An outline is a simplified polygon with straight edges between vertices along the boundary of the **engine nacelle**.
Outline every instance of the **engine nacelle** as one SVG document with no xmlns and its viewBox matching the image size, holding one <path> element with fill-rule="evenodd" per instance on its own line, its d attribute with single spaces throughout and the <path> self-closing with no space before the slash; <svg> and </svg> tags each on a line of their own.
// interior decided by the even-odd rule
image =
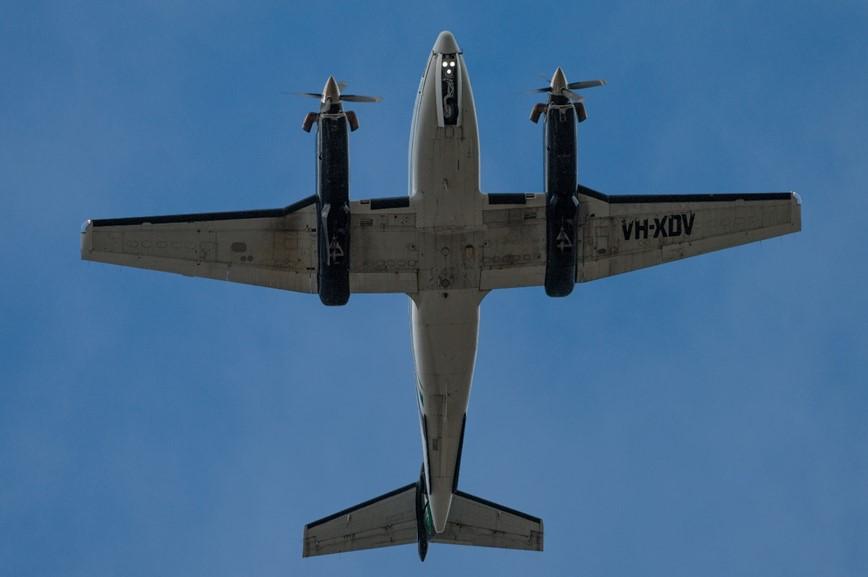
<svg viewBox="0 0 868 577">
<path fill-rule="evenodd" d="M 350 227 L 348 133 L 348 119 L 342 111 L 334 114 L 320 114 L 318 118 L 317 153 L 318 275 L 318 292 L 322 303 L 329 306 L 337 306 L 347 304 L 350 294 L 349 272 L 350 268 Z"/>
<path fill-rule="evenodd" d="M 576 274 L 578 207 L 576 192 L 577 168 L 576 113 L 574 106 L 566 102 L 562 104 L 552 102 L 546 107 L 545 144 L 546 218 L 547 231 L 545 288 L 547 296 L 560 297 L 569 295 L 573 290 Z"/>
</svg>

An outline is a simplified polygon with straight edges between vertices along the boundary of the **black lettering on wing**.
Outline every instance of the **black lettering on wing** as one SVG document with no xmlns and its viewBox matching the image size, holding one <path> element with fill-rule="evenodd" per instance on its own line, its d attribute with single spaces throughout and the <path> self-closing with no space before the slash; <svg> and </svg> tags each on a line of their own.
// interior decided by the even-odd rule
<svg viewBox="0 0 868 577">
<path fill-rule="evenodd" d="M 634 222 L 630 220 L 629 224 L 626 220 L 622 220 L 622 232 L 625 240 L 629 240 L 632 233 Z"/>
<path fill-rule="evenodd" d="M 681 219 L 684 225 L 684 231 L 685 235 L 690 236 L 694 225 L 695 213 L 690 213 L 688 214 L 682 214 Z"/>
<path fill-rule="evenodd" d="M 678 214 L 670 215 L 669 222 L 668 233 L 670 237 L 674 237 L 682 235 L 682 215 Z"/>
</svg>

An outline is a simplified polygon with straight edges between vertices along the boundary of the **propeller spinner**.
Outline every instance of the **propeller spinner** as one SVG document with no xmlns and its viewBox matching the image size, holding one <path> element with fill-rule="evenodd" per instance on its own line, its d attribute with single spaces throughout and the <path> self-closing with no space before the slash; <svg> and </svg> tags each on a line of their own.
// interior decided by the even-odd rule
<svg viewBox="0 0 868 577">
<path fill-rule="evenodd" d="M 578 122 L 583 122 L 588 117 L 584 102 L 584 98 L 574 91 L 606 85 L 606 80 L 591 80 L 568 83 L 563 70 L 558 66 L 552 77 L 549 86 L 535 89 L 534 92 L 551 94 L 549 104 L 564 104 L 571 103 L 575 108 Z M 539 104 L 534 107 L 531 116 L 531 121 L 536 123 L 548 104 Z"/>
</svg>

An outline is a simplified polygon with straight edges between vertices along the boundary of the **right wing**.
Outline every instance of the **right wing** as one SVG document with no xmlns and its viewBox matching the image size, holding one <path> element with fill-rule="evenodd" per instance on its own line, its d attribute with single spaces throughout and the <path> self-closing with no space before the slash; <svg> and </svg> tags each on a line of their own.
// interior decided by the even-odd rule
<svg viewBox="0 0 868 577">
<path fill-rule="evenodd" d="M 585 282 L 798 231 L 802 228 L 800 198 L 794 193 L 651 195 L 608 196 L 579 185 L 577 194 L 579 203 L 576 273 L 576 282 Z M 482 212 L 486 233 L 480 284 L 483 290 L 543 285 L 545 276 L 546 248 L 546 223 L 545 194 L 502 194 L 489 196 L 489 206 Z"/>
<path fill-rule="evenodd" d="M 579 186 L 581 248 L 577 264 L 577 282 L 584 282 L 795 232 L 801 230 L 801 209 L 799 196 L 792 192 L 776 193 L 610 196 Z"/>
</svg>

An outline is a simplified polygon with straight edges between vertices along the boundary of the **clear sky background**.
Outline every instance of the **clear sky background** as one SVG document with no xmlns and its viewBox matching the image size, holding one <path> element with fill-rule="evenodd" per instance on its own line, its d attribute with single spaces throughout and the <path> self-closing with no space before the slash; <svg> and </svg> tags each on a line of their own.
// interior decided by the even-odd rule
<svg viewBox="0 0 868 577">
<path fill-rule="evenodd" d="M 0 260 L 0 574 L 12 576 L 331 575 L 859 576 L 868 575 L 868 227 L 868 4 L 861 1 L 447 2 L 5 2 L 0 5 L 0 185 L 4 246 Z M 544 554 L 433 545 L 423 566 L 412 546 L 302 560 L 303 524 L 416 479 L 421 458 L 406 296 L 356 296 L 343 308 L 325 309 L 315 297 L 79 261 L 79 226 L 87 218 L 285 206 L 314 192 L 314 137 L 300 131 L 301 119 L 316 103 L 283 93 L 320 89 L 329 73 L 351 82 L 351 91 L 384 96 L 382 104 L 356 107 L 363 127 L 351 139 L 353 198 L 405 194 L 408 138 L 415 89 L 439 30 L 452 29 L 465 53 L 478 108 L 483 189 L 492 193 L 542 190 L 541 128 L 527 121 L 535 88 L 560 64 L 570 79 L 607 78 L 609 85 L 586 93 L 590 119 L 581 126 L 580 181 L 609 194 L 797 190 L 804 200 L 802 233 L 576 287 L 569 299 L 548 299 L 541 288 L 492 293 L 484 301 L 460 488 L 545 518 Z"/>
</svg>

